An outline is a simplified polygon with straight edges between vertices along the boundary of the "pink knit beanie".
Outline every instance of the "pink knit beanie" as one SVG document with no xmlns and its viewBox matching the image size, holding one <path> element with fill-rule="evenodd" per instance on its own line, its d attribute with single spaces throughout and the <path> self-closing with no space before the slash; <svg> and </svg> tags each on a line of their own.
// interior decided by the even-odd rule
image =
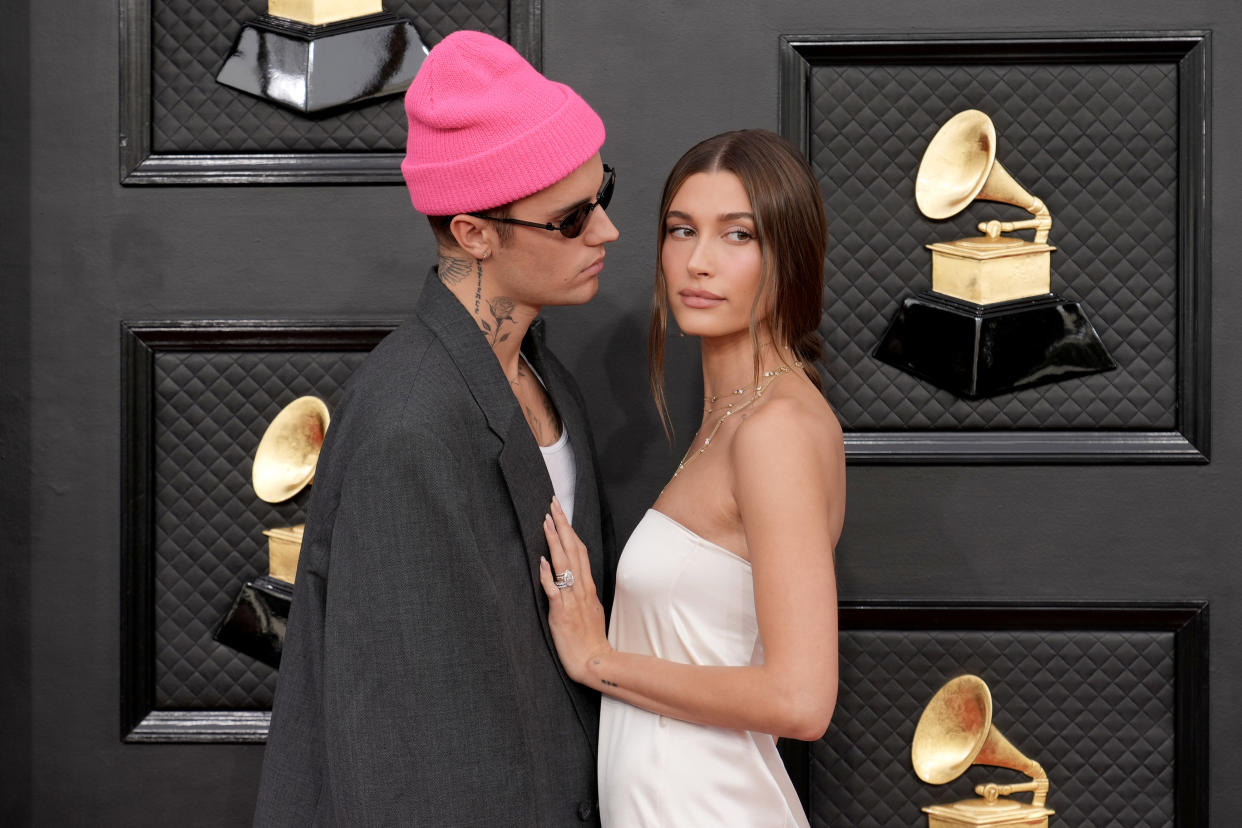
<svg viewBox="0 0 1242 828">
<path fill-rule="evenodd" d="M 604 143 L 605 129 L 600 117 L 570 87 L 544 78 L 507 43 L 480 32 L 462 30 L 449 35 L 431 50 L 404 97 L 409 126 L 406 155 L 401 167 L 415 208 L 426 215 L 452 215 L 489 209 L 531 195 L 563 179 L 594 155 Z"/>
</svg>

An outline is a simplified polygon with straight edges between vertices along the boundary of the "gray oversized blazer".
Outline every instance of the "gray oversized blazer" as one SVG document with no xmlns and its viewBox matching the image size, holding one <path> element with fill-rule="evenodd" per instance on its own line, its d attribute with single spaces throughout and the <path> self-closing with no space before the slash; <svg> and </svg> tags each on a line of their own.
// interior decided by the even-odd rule
<svg viewBox="0 0 1242 828">
<path fill-rule="evenodd" d="M 255 824 L 263 826 L 597 826 L 595 776 L 599 696 L 569 679 L 557 660 L 547 624 L 547 603 L 538 580 L 538 558 L 548 553 L 541 526 L 553 491 L 542 456 L 492 351 L 469 314 L 431 271 L 413 319 L 386 337 L 357 371 L 334 415 L 316 472 L 264 763 Z M 522 349 L 543 379 L 573 444 L 577 466 L 574 525 L 591 552 L 593 573 L 606 605 L 611 599 L 615 554 L 582 399 L 569 373 L 542 345 L 542 322 L 535 323 Z"/>
</svg>

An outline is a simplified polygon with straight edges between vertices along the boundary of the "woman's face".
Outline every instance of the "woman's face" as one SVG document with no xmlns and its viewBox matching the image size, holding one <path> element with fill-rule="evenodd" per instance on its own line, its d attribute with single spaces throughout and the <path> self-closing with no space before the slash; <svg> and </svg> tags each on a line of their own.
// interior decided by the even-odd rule
<svg viewBox="0 0 1242 828">
<path fill-rule="evenodd" d="M 665 220 L 661 265 L 666 279 L 668 303 L 680 329 L 687 334 L 702 337 L 718 337 L 742 334 L 747 335 L 751 310 L 760 286 L 762 267 L 762 253 L 751 205 L 741 181 L 730 171 L 695 173 L 684 181 L 672 200 Z"/>
</svg>

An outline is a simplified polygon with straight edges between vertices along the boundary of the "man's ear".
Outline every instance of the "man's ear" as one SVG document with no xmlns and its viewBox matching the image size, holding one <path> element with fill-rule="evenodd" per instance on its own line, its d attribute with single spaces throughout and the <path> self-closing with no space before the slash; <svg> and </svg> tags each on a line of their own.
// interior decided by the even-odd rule
<svg viewBox="0 0 1242 828">
<path fill-rule="evenodd" d="M 498 239 L 494 229 L 488 220 L 462 214 L 457 214 L 451 219 L 450 230 L 459 247 L 469 256 L 476 259 L 485 259 L 498 245 Z"/>
</svg>

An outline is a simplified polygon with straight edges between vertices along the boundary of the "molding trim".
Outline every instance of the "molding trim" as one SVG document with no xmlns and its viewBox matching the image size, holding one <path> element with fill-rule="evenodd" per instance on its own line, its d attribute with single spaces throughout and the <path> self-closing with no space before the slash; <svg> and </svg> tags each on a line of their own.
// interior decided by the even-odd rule
<svg viewBox="0 0 1242 828">
<path fill-rule="evenodd" d="M 151 25 L 151 0 L 119 0 L 120 45 L 120 181 L 123 185 L 252 184 L 403 184 L 400 168 L 403 152 L 349 153 L 248 153 L 158 154 L 152 150 Z M 536 68 L 542 70 L 542 0 L 509 0 L 510 44 Z"/>
<path fill-rule="evenodd" d="M 121 685 L 120 736 L 124 742 L 261 742 L 266 739 L 268 711 L 209 710 L 203 711 L 155 710 L 155 556 L 154 469 L 154 372 L 156 355 L 163 352 L 224 350 L 241 351 L 369 351 L 396 326 L 395 322 L 220 320 L 183 320 L 121 323 L 122 397 L 121 612 Z"/>
<path fill-rule="evenodd" d="M 1208 602 L 1200 601 L 1136 603 L 1115 602 L 1046 602 L 842 601 L 839 610 L 840 631 L 1057 631 L 1129 631 L 1173 633 L 1174 654 L 1174 809 L 1176 825 L 1208 825 L 1209 791 L 1209 691 Z M 780 750 L 803 804 L 808 803 L 810 790 L 809 743 L 781 739 Z"/>
<path fill-rule="evenodd" d="M 1178 102 L 1177 333 L 1176 428 L 1166 431 L 1088 430 L 1007 430 L 959 431 L 927 430 L 846 432 L 845 441 L 848 462 L 864 464 L 1200 464 L 1210 462 L 1210 366 L 1211 320 L 1210 291 L 1210 236 L 1211 32 L 1207 31 L 1124 32 L 1030 35 L 1007 34 L 929 37 L 822 35 L 781 35 L 779 45 L 779 131 L 808 154 L 810 137 L 808 79 L 814 66 L 900 63 L 967 65 L 971 64 L 1167 62 L 1178 66 Z"/>
</svg>

